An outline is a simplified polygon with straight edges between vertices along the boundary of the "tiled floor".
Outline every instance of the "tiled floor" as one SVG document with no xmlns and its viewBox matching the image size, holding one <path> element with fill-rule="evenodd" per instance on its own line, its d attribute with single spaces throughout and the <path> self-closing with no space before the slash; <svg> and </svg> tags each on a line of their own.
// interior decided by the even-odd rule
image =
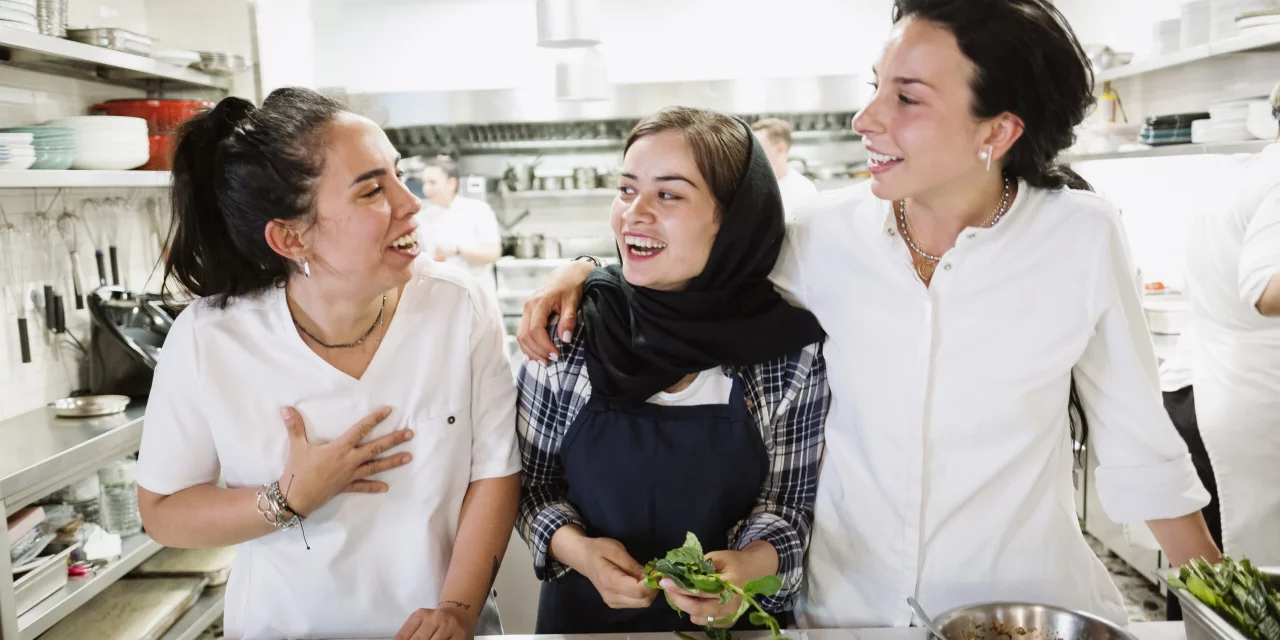
<svg viewBox="0 0 1280 640">
<path fill-rule="evenodd" d="M 1086 537 L 1094 551 L 1103 562 L 1123 595 L 1132 621 L 1166 621 L 1166 609 L 1165 598 L 1159 591 L 1157 587 L 1139 575 L 1117 556 L 1107 551 L 1101 543 L 1086 534 Z"/>
</svg>

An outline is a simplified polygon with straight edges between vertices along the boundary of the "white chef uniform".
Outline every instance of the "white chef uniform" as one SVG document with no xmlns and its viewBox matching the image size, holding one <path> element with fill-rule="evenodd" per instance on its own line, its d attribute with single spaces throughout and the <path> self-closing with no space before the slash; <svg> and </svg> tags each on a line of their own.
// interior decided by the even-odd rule
<svg viewBox="0 0 1280 640">
<path fill-rule="evenodd" d="M 794 220 L 795 212 L 805 201 L 818 193 L 818 189 L 812 181 L 795 168 L 791 167 L 786 176 L 778 180 L 785 214 L 788 221 Z"/>
<path fill-rule="evenodd" d="M 457 196 L 448 208 L 439 207 L 427 201 L 418 215 L 420 224 L 419 239 L 423 244 L 422 261 L 435 260 L 436 245 L 473 246 L 479 244 L 501 244 L 501 234 L 496 214 L 489 204 L 479 200 Z M 467 270 L 488 291 L 496 294 L 495 274 L 493 265 L 473 265 L 460 255 L 451 255 L 446 258 L 445 262 Z"/>
<path fill-rule="evenodd" d="M 1270 279 L 1280 271 L 1280 144 L 1272 144 L 1237 170 L 1230 188 L 1224 190 L 1224 207 L 1206 212 L 1193 223 L 1186 267 L 1187 288 L 1192 310 L 1196 419 L 1214 470 L 1221 507 L 1224 552 L 1235 557 L 1246 556 L 1259 566 L 1280 565 L 1280 318 L 1263 317 L 1255 306 Z"/>
<path fill-rule="evenodd" d="M 405 426 L 414 430 L 414 439 L 396 449 L 413 453 L 411 464 L 374 477 L 390 484 L 386 494 L 342 494 L 303 521 L 308 549 L 300 529 L 276 533 L 239 545 L 226 597 L 225 616 L 227 638 L 390 638 L 415 609 L 436 607 L 454 545 L 462 499 L 472 481 L 516 474 L 520 468 L 515 432 L 515 392 L 496 310 L 471 279 L 451 266 L 419 262 L 372 362 L 358 381 L 330 366 L 304 343 L 293 326 L 282 288 L 232 302 L 224 311 L 200 301 L 181 314 L 168 335 L 148 404 L 138 471 L 139 485 L 158 494 L 171 494 L 196 485 L 218 482 L 220 470 L 230 487 L 257 487 L 281 478 L 288 453 L 288 438 L 279 409 L 292 405 L 302 413 L 311 443 L 331 441 L 379 406 L 392 406 L 393 414 L 370 434 L 373 439 Z"/>
<path fill-rule="evenodd" d="M 967 228 L 941 261 L 928 289 L 918 280 L 889 204 L 874 197 L 868 184 L 818 195 L 800 210 L 773 276 L 780 289 L 815 314 L 830 336 L 825 346 L 833 396 L 803 597 L 797 617 L 805 627 L 905 626 L 913 620 L 905 598 L 915 595 L 926 610 L 938 612 L 974 602 L 1006 600 L 1042 602 L 1098 614 L 1119 623 L 1128 621 L 1121 595 L 1083 537 L 1075 511 L 1067 392 L 1073 371 L 1091 425 L 1090 444 L 1099 459 L 1098 488 L 1106 512 L 1119 523 L 1182 516 L 1209 502 L 1184 445 L 1162 407 L 1154 353 L 1116 208 L 1092 193 L 1032 189 L 1024 183 L 1005 218 L 992 229 Z"/>
</svg>

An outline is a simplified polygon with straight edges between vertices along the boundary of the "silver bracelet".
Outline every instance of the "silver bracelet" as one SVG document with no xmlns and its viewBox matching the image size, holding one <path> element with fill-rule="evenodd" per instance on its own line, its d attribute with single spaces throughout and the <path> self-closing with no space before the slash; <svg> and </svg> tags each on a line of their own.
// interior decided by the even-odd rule
<svg viewBox="0 0 1280 640">
<path fill-rule="evenodd" d="M 281 493 L 278 481 L 262 487 L 257 493 L 256 508 L 259 514 L 263 516 L 265 520 L 278 530 L 285 531 L 301 525 L 302 518 L 288 506 Z"/>
</svg>

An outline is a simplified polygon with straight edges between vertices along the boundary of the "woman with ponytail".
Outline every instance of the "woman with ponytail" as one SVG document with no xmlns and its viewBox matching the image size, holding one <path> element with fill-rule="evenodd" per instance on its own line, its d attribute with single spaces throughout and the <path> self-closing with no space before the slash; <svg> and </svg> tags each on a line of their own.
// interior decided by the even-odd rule
<svg viewBox="0 0 1280 640">
<path fill-rule="evenodd" d="M 402 183 L 396 151 L 378 126 L 305 89 L 280 89 L 259 106 L 231 97 L 186 124 L 179 136 L 173 171 L 174 230 L 166 264 L 166 280 L 198 298 L 179 315 L 168 336 L 149 400 L 138 471 L 140 507 L 148 535 L 166 546 L 238 548 L 225 603 L 228 638 L 463 638 L 498 628 L 479 625 L 512 528 L 519 494 L 519 460 L 514 431 L 515 391 L 494 305 L 469 276 L 443 264 L 417 260 L 416 199 Z"/>
<path fill-rule="evenodd" d="M 1031 601 L 1086 611 L 1122 624 L 1128 619 L 1120 594 L 1081 533 L 1073 499 L 1073 430 L 1098 462 L 1096 486 L 1108 515 L 1117 522 L 1147 523 L 1175 566 L 1195 557 L 1219 557 L 1199 511 L 1209 499 L 1160 400 L 1156 363 L 1117 209 L 1057 162 L 1093 103 L 1088 56 L 1051 0 L 895 0 L 892 32 L 872 70 L 874 93 L 852 123 L 869 150 L 870 182 L 817 197 L 801 208 L 773 273 L 774 284 L 816 316 L 828 335 L 825 351 L 833 396 L 799 617 L 805 627 L 910 625 L 909 595 L 933 612 L 982 601 Z M 586 265 L 570 265 L 527 304 L 519 341 L 531 358 L 549 359 L 555 347 L 542 328 L 551 312 L 560 312 L 559 332 L 571 331 Z"/>
</svg>

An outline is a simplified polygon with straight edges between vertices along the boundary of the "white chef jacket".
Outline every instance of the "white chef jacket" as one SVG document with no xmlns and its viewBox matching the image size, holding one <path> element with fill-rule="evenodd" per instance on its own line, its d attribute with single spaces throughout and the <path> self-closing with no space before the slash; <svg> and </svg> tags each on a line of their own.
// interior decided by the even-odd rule
<svg viewBox="0 0 1280 640">
<path fill-rule="evenodd" d="M 481 244 L 501 244 L 501 234 L 496 215 L 489 203 L 457 195 L 448 209 L 426 202 L 417 217 L 420 223 L 419 240 L 423 247 L 423 260 L 435 260 L 436 244 L 470 246 Z M 445 262 L 466 270 L 489 292 L 496 292 L 495 271 L 493 265 L 473 265 L 460 255 L 451 255 L 446 258 Z"/>
<path fill-rule="evenodd" d="M 1089 192 L 1035 190 L 1023 184 L 1005 219 L 991 229 L 967 228 L 939 265 L 928 289 L 918 280 L 889 206 L 865 184 L 819 195 L 798 213 L 773 276 L 776 286 L 815 314 L 829 335 L 825 348 L 833 394 L 804 591 L 797 613 L 803 627 L 906 626 L 913 620 L 905 599 L 914 594 L 926 610 L 937 612 L 976 602 L 1006 600 L 1042 602 L 1098 614 L 1121 624 L 1128 620 L 1120 594 L 1082 536 L 1074 504 L 1067 393 L 1073 372 L 1091 425 L 1090 442 L 1099 460 L 1098 489 L 1105 511 L 1118 523 L 1186 515 L 1208 503 L 1184 444 L 1165 413 L 1159 394 L 1156 361 L 1116 208 Z"/>
<path fill-rule="evenodd" d="M 778 180 L 785 213 L 788 221 L 794 220 L 794 213 L 805 201 L 818 193 L 818 189 L 813 182 L 792 166 L 785 177 Z"/>
<path fill-rule="evenodd" d="M 281 478 L 287 458 L 288 437 L 279 409 L 292 405 L 303 415 L 310 443 L 322 443 L 337 437 L 379 406 L 391 406 L 394 412 L 368 436 L 373 439 L 408 426 L 415 437 L 395 450 L 414 454 L 411 464 L 374 477 L 389 483 L 387 494 L 340 495 L 303 521 L 308 550 L 298 529 L 274 533 L 238 546 L 224 607 L 227 638 L 392 638 L 415 609 L 436 607 L 454 546 L 462 499 L 472 481 L 516 474 L 520 468 L 515 429 L 516 393 L 503 347 L 497 311 L 469 277 L 446 265 L 428 263 L 416 268 L 378 350 L 364 375 L 357 381 L 329 365 L 303 342 L 292 324 L 283 289 L 272 288 L 262 294 L 237 300 L 223 311 L 201 301 L 181 313 L 168 335 L 148 403 L 138 470 L 139 485 L 165 496 L 199 484 L 217 483 L 221 471 L 228 487 L 258 487 Z"/>
<path fill-rule="evenodd" d="M 1237 170 L 1221 208 L 1206 211 L 1193 222 L 1186 266 L 1187 292 L 1191 302 L 1194 364 L 1194 386 L 1197 420 L 1218 484 L 1225 554 L 1249 557 L 1257 566 L 1280 565 L 1280 402 L 1280 319 L 1261 316 L 1255 305 L 1272 277 L 1280 271 L 1280 144 L 1272 144 Z"/>
</svg>

